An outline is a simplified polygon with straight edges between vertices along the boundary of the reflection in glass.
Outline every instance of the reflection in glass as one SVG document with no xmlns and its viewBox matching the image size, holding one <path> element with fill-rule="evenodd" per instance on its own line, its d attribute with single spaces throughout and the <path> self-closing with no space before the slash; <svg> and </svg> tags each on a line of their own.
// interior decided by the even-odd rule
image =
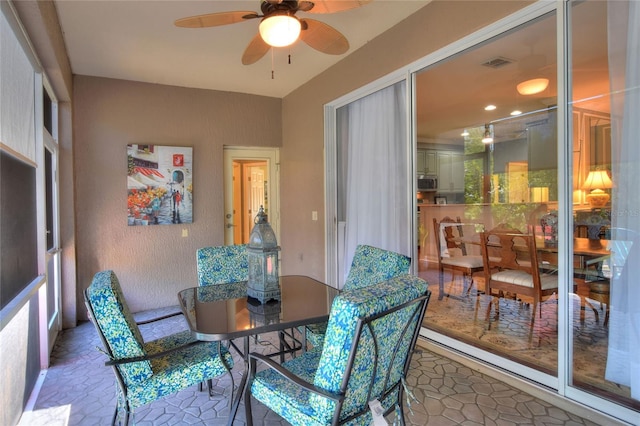
<svg viewBox="0 0 640 426">
<path fill-rule="evenodd" d="M 587 1 L 574 3 L 571 8 L 572 97 L 574 118 L 578 118 L 578 127 L 573 129 L 574 139 L 582 148 L 578 158 L 581 163 L 580 177 L 584 180 L 576 184 L 586 192 L 575 204 L 574 224 L 576 231 L 587 237 L 590 247 L 602 247 L 603 251 L 600 256 L 590 253 L 580 255 L 576 271 L 583 272 L 586 299 L 596 315 L 587 315 L 585 322 L 572 328 L 572 385 L 635 410 L 640 410 L 640 334 L 636 331 L 640 328 L 637 277 L 640 272 L 639 236 L 640 228 L 640 202 L 636 196 L 640 153 L 638 146 L 640 92 L 637 72 L 628 72 L 640 64 L 640 45 L 636 36 L 640 22 L 640 3 L 618 1 Z M 587 204 L 594 187 L 605 193 L 604 204 Z"/>
</svg>

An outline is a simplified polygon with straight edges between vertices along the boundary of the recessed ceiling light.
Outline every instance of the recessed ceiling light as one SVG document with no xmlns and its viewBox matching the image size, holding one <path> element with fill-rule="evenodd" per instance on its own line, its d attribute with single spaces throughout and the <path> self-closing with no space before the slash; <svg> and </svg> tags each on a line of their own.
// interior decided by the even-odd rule
<svg viewBox="0 0 640 426">
<path fill-rule="evenodd" d="M 492 111 L 496 109 L 497 107 L 494 105 L 490 105 L 492 104 L 488 105 L 484 108 L 487 111 Z"/>
<path fill-rule="evenodd" d="M 515 110 L 511 112 L 510 115 L 513 116 L 521 115 L 522 113 L 523 112 L 519 110 Z"/>
</svg>

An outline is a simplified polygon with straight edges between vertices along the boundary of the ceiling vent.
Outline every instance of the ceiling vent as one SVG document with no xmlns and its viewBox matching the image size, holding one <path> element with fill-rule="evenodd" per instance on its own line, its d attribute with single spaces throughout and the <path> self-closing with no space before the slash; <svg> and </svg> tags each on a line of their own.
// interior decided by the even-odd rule
<svg viewBox="0 0 640 426">
<path fill-rule="evenodd" d="M 482 65 L 485 66 L 496 69 L 509 64 L 513 62 L 512 60 L 502 57 L 495 57 L 483 63 Z"/>
</svg>

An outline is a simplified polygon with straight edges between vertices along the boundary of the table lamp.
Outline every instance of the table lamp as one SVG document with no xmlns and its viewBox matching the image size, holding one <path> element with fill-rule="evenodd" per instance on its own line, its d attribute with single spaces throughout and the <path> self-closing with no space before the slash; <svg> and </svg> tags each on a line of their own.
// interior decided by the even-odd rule
<svg viewBox="0 0 640 426">
<path fill-rule="evenodd" d="M 610 195 L 603 190 L 612 188 L 612 182 L 608 175 L 606 170 L 595 170 L 589 172 L 587 178 L 582 187 L 582 189 L 592 191 L 586 195 L 586 198 L 592 208 L 604 207 L 610 199 Z"/>
</svg>

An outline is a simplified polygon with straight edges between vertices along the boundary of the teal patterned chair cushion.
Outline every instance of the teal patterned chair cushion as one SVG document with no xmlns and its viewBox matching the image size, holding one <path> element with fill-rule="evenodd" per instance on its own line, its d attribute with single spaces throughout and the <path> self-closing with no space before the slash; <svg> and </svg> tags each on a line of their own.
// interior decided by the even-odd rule
<svg viewBox="0 0 640 426">
<path fill-rule="evenodd" d="M 345 291 L 334 299 L 323 345 L 282 364 L 284 369 L 315 386 L 336 395 L 340 393 L 352 348 L 358 343 L 354 364 L 351 370 L 344 401 L 340 413 L 340 420 L 366 409 L 366 413 L 346 424 L 370 425 L 373 419 L 368 411 L 368 400 L 378 397 L 385 410 L 390 410 L 399 402 L 400 388 L 391 386 L 401 380 L 415 343 L 413 339 L 422 318 L 415 303 L 371 322 L 378 343 L 377 347 L 369 330 L 365 328 L 356 343 L 356 329 L 359 319 L 378 314 L 427 294 L 427 282 L 417 277 L 406 274 L 365 288 Z M 330 425 L 338 403 L 334 400 L 306 390 L 273 369 L 256 372 L 250 387 L 252 395 L 293 425 Z M 373 379 L 374 384 L 369 395 L 369 385 Z M 383 395 L 386 391 L 391 391 L 384 399 Z M 388 373 L 389 380 L 385 382 Z"/>
<path fill-rule="evenodd" d="M 231 245 L 227 246 L 204 247 L 197 250 L 196 255 L 198 282 L 200 286 L 205 285 L 231 283 L 248 280 L 248 268 L 247 245 Z"/>
<path fill-rule="evenodd" d="M 398 275 L 409 273 L 411 259 L 407 256 L 394 252 L 367 245 L 358 245 L 356 249 L 348 275 L 344 285 L 344 290 L 350 290 L 365 287 L 380 282 L 385 281 Z"/>
<path fill-rule="evenodd" d="M 125 301 L 118 279 L 113 271 L 103 271 L 97 273 L 85 293 L 93 311 L 94 321 L 100 329 L 108 344 L 113 359 L 131 358 L 145 356 L 144 343 L 139 329 Z M 149 360 L 120 365 L 119 369 L 126 386 L 146 380 L 154 374 Z"/>
<path fill-rule="evenodd" d="M 201 343 L 151 360 L 153 375 L 145 380 L 129 385 L 127 389 L 127 399 L 131 410 L 172 394 L 191 386 L 204 382 L 209 379 L 226 373 L 227 369 L 218 354 L 219 341 L 209 343 Z M 221 346 L 220 351 L 230 369 L 233 365 L 233 360 L 227 348 Z"/>
<path fill-rule="evenodd" d="M 344 290 L 349 290 L 361 288 L 387 280 L 396 276 L 409 273 L 411 261 L 409 257 L 398 253 L 366 245 L 358 245 L 356 249 L 348 275 L 344 286 Z M 308 326 L 306 331 L 307 341 L 315 347 L 322 345 L 325 337 L 326 323 L 322 323 Z"/>
<path fill-rule="evenodd" d="M 116 415 L 122 409 L 127 413 L 140 406 L 164 397 L 191 386 L 228 372 L 233 366 L 233 360 L 227 348 L 220 346 L 218 342 L 202 343 L 195 343 L 190 331 L 179 332 L 153 341 L 144 342 L 139 329 L 126 303 L 118 280 L 113 271 L 103 271 L 96 274 L 90 286 L 85 292 L 85 298 L 92 320 L 98 329 L 110 358 L 116 362 L 115 366 L 118 384 Z M 117 364 L 118 360 L 141 357 L 142 361 Z"/>
</svg>

